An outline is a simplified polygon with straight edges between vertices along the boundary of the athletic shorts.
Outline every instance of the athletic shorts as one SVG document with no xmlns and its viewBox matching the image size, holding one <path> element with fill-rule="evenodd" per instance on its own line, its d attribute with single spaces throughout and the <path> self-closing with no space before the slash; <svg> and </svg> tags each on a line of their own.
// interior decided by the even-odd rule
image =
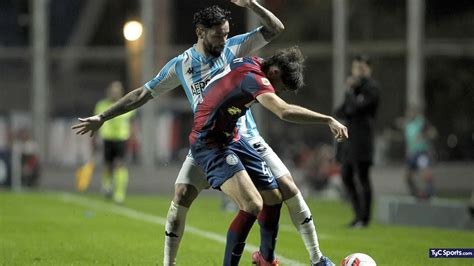
<svg viewBox="0 0 474 266">
<path fill-rule="evenodd" d="M 278 185 L 273 175 L 269 169 L 266 163 L 243 137 L 237 141 L 230 142 L 227 146 L 223 146 L 210 148 L 205 144 L 197 143 L 191 146 L 191 150 L 194 158 L 197 163 L 203 170 L 206 174 L 208 183 L 215 189 L 219 189 L 222 184 L 239 172 L 245 170 L 250 177 L 253 183 L 258 190 L 268 190 L 277 189 Z"/>
<path fill-rule="evenodd" d="M 278 179 L 279 177 L 291 174 L 287 168 L 278 156 L 272 149 L 265 141 L 260 135 L 256 137 L 246 138 L 247 141 L 262 158 L 263 158 L 274 177 Z M 194 186 L 198 191 L 209 188 L 209 184 L 206 179 L 206 176 L 194 159 L 190 151 L 189 152 L 180 170 L 177 178 L 175 184 L 186 184 Z"/>
<path fill-rule="evenodd" d="M 412 170 L 420 170 L 428 168 L 431 164 L 431 160 L 429 154 L 426 152 L 418 152 L 416 153 L 408 156 L 407 163 L 408 168 Z"/>
<path fill-rule="evenodd" d="M 112 141 L 104 140 L 104 158 L 105 162 L 112 162 L 117 159 L 123 160 L 125 156 L 126 150 L 126 141 Z"/>
<path fill-rule="evenodd" d="M 272 173 L 277 179 L 285 175 L 289 175 L 290 173 L 288 169 L 282 161 L 269 145 L 265 141 L 261 136 L 256 137 L 246 138 L 247 141 L 253 148 L 264 160 L 266 162 Z"/>
</svg>

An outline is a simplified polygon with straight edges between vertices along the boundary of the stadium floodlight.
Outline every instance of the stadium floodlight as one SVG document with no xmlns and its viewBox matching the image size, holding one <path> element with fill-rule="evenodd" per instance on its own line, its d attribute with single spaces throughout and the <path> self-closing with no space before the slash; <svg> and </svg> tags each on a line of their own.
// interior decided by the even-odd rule
<svg viewBox="0 0 474 266">
<path fill-rule="evenodd" d="M 124 25 L 123 29 L 123 33 L 126 40 L 130 41 L 134 41 L 138 40 L 141 36 L 143 32 L 143 27 L 141 23 L 137 21 L 129 21 Z"/>
</svg>

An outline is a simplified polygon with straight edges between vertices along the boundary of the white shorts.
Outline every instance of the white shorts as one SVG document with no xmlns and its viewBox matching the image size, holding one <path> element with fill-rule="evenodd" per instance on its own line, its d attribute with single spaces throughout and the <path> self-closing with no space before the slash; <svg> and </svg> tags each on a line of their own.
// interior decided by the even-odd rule
<svg viewBox="0 0 474 266">
<path fill-rule="evenodd" d="M 265 141 L 261 136 L 256 137 L 246 138 L 248 142 L 259 154 L 265 161 L 270 169 L 272 173 L 277 179 L 285 175 L 291 174 L 287 168 L 278 156 L 273 150 Z"/>
<path fill-rule="evenodd" d="M 270 169 L 275 178 L 290 174 L 289 170 L 287 168 L 278 156 L 268 144 L 264 140 L 261 136 L 256 137 L 247 138 L 248 143 L 254 148 L 265 161 Z M 193 186 L 199 191 L 209 188 L 210 186 L 207 181 L 205 174 L 201 169 L 196 163 L 192 157 L 191 153 L 189 152 L 180 170 L 177 178 L 175 184 L 188 184 Z"/>
<path fill-rule="evenodd" d="M 210 188 L 210 186 L 207 181 L 206 175 L 205 174 L 192 157 L 191 152 L 189 152 L 185 159 L 179 172 L 175 184 L 186 184 L 194 186 L 199 192 L 204 189 Z"/>
</svg>

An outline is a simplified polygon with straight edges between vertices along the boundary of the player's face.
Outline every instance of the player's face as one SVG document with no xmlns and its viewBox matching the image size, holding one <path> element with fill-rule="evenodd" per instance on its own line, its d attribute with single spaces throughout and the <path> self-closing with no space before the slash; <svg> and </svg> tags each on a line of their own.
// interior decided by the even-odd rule
<svg viewBox="0 0 474 266">
<path fill-rule="evenodd" d="M 203 39 L 203 43 L 204 49 L 206 53 L 216 57 L 220 56 L 224 48 L 229 32 L 229 25 L 228 20 L 222 24 L 214 26 L 208 29 L 204 29 Z"/>
<path fill-rule="evenodd" d="M 116 101 L 122 97 L 123 93 L 123 87 L 121 83 L 119 82 L 114 82 L 109 86 L 108 91 L 108 96 L 111 100 Z"/>
<path fill-rule="evenodd" d="M 283 82 L 281 78 L 281 72 L 279 68 L 274 66 L 271 66 L 267 74 L 267 76 L 270 82 L 275 89 L 277 95 L 282 94 L 280 93 L 288 90 L 288 89 L 286 85 Z"/>
<path fill-rule="evenodd" d="M 368 64 L 364 62 L 355 60 L 352 63 L 352 67 L 351 71 L 353 76 L 356 77 L 365 77 L 370 75 L 370 68 Z"/>
</svg>

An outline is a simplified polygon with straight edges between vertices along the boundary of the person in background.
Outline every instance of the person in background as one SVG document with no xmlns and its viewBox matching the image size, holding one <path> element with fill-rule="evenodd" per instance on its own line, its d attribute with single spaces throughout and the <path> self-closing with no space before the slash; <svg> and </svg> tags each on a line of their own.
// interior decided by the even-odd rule
<svg viewBox="0 0 474 266">
<path fill-rule="evenodd" d="M 129 178 L 129 173 L 125 163 L 125 157 L 127 149 L 127 141 L 130 137 L 131 125 L 131 120 L 135 111 L 131 111 L 106 122 L 99 130 L 99 134 L 103 142 L 103 147 L 105 167 L 102 178 L 102 189 L 107 198 L 112 198 L 115 202 L 120 204 L 124 202 Z M 123 95 L 124 90 L 121 81 L 114 81 L 107 87 L 107 97 L 96 104 L 95 109 L 95 114 L 99 114 L 105 111 L 120 99 Z"/>
<path fill-rule="evenodd" d="M 429 199 L 434 193 L 433 177 L 431 167 L 432 158 L 431 160 L 430 150 L 431 142 L 437 135 L 437 131 L 426 119 L 416 106 L 412 106 L 407 109 L 406 114 L 404 130 L 406 149 L 406 173 L 405 178 L 410 194 L 418 199 L 423 200 Z M 420 190 L 416 184 L 415 177 L 418 172 L 425 183 L 425 188 Z"/>
<path fill-rule="evenodd" d="M 350 227 L 360 228 L 367 227 L 370 222 L 371 215 L 372 193 L 370 177 L 370 168 L 373 162 L 375 119 L 377 110 L 379 103 L 379 91 L 377 83 L 371 77 L 371 68 L 370 59 L 364 55 L 358 55 L 352 60 L 351 73 L 347 80 L 347 89 L 343 104 L 336 111 L 336 116 L 344 120 L 351 135 L 348 141 L 340 144 L 338 158 L 342 162 L 341 171 L 342 178 L 348 196 L 351 202 L 355 217 L 349 224 Z M 360 192 L 357 188 L 356 181 L 360 182 Z"/>
</svg>

